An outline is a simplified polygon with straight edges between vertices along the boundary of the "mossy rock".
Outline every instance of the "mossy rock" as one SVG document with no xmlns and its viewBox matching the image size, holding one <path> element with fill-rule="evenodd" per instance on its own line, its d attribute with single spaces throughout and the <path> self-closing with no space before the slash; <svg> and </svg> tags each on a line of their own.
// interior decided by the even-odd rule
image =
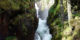
<svg viewBox="0 0 80 40">
<path fill-rule="evenodd" d="M 12 1 L 14 0 L 0 0 L 0 8 L 5 9 L 3 10 L 15 9 L 15 10 L 19 9 L 19 7 L 20 3 L 18 2 L 19 3 Z"/>
<path fill-rule="evenodd" d="M 6 10 L 18 10 L 23 7 L 24 8 L 25 8 L 29 6 L 30 2 L 30 1 L 18 0 L 0 0 L 0 8 Z M 25 6 L 26 4 L 26 7 Z"/>
</svg>

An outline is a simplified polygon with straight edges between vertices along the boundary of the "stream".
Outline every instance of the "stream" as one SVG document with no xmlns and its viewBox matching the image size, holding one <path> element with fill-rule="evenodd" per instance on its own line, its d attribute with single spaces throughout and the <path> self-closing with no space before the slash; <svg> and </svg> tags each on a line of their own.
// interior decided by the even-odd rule
<svg viewBox="0 0 80 40">
<path fill-rule="evenodd" d="M 38 4 L 41 2 L 42 3 L 43 3 L 42 0 L 39 2 L 37 2 L 35 3 L 35 7 L 38 20 L 38 27 L 35 34 L 35 39 L 33 40 L 51 40 L 52 39 L 52 35 L 50 33 L 49 26 L 47 24 L 47 20 L 48 14 L 50 7 L 49 9 L 49 4 L 47 4 L 47 1 L 48 0 L 44 0 L 45 3 L 46 1 L 46 3 L 43 4 L 45 5 Z M 52 0 L 50 0 L 50 3 L 55 2 Z M 43 10 L 41 8 L 44 6 L 45 6 Z M 51 4 L 50 6 L 52 6 Z"/>
</svg>

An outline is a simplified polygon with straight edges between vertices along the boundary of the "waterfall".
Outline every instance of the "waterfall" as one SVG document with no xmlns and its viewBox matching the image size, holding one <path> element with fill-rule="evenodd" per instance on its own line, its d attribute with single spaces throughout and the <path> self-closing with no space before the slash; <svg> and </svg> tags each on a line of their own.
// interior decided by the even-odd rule
<svg viewBox="0 0 80 40">
<path fill-rule="evenodd" d="M 35 3 L 35 7 L 38 20 L 39 18 L 38 27 L 35 34 L 35 39 L 33 40 L 51 40 L 52 36 L 49 31 L 50 31 L 48 26 L 47 23 L 48 12 L 50 8 L 52 5 L 53 3 L 54 5 L 54 0 L 49 0 L 51 1 L 47 0 L 42 1 L 44 0 L 42 0 L 40 1 Z M 49 4 L 47 4 L 47 1 L 49 1 Z M 44 4 L 44 5 L 43 6 L 43 4 Z"/>
</svg>

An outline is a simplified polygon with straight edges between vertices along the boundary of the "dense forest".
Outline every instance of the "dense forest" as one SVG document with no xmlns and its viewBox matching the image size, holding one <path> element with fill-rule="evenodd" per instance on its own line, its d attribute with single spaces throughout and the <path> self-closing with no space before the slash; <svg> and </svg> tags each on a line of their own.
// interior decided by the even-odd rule
<svg viewBox="0 0 80 40">
<path fill-rule="evenodd" d="M 36 15 L 35 4 L 35 0 L 0 0 L 0 40 L 34 40 L 34 36 L 37 29 L 38 23 L 38 19 Z M 52 34 L 52 39 L 50 40 L 80 40 L 80 0 L 55 0 L 55 1 L 54 5 L 52 5 L 49 11 L 49 13 L 47 21 L 47 25 L 48 25 L 50 30 L 50 34 Z"/>
</svg>

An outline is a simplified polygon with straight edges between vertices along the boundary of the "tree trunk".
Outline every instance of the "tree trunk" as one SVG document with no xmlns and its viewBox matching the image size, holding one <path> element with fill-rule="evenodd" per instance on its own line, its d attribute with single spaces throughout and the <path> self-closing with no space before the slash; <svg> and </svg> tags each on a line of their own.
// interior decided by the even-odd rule
<svg viewBox="0 0 80 40">
<path fill-rule="evenodd" d="M 67 6 L 68 18 L 69 27 L 71 27 L 70 20 L 71 22 L 72 16 L 71 7 L 70 0 L 67 0 Z"/>
<path fill-rule="evenodd" d="M 71 36 L 72 32 L 72 27 L 70 22 L 72 18 L 71 6 L 70 1 L 71 0 L 67 0 L 67 9 L 68 17 L 68 21 L 69 27 L 66 27 L 65 31 L 64 29 L 62 36 L 63 34 L 62 40 L 72 40 L 72 34 Z"/>
</svg>

